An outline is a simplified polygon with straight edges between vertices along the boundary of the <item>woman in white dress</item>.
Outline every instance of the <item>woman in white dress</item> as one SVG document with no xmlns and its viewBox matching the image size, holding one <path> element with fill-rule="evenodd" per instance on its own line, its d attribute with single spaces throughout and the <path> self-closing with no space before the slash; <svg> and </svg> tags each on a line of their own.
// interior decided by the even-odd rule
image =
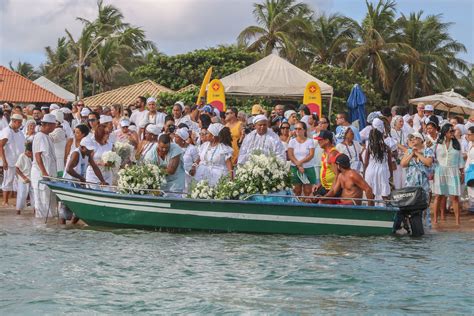
<svg viewBox="0 0 474 316">
<path fill-rule="evenodd" d="M 364 167 L 365 173 L 365 179 L 366 181 L 372 189 L 376 199 L 387 199 L 391 191 L 389 181 L 389 180 L 392 175 L 391 159 L 392 161 L 391 153 L 387 145 L 385 144 L 383 135 L 384 131 L 384 124 L 379 118 L 374 119 L 372 126 L 374 128 L 370 131 Z"/>
<path fill-rule="evenodd" d="M 53 142 L 55 153 L 57 168 L 57 176 L 62 177 L 64 171 L 66 146 L 67 142 L 67 136 L 65 131 L 62 126 L 64 119 L 64 113 L 58 110 L 54 110 L 51 114 L 55 115 L 57 124 L 55 130 L 49 135 Z"/>
<path fill-rule="evenodd" d="M 197 164 L 196 163 L 199 158 L 199 152 L 196 146 L 188 143 L 188 141 L 190 138 L 190 133 L 188 129 L 184 128 L 181 128 L 176 131 L 175 136 L 175 143 L 184 151 L 183 156 L 183 161 L 184 169 L 186 174 L 185 179 L 185 185 L 184 192 L 187 193 L 189 192 L 190 185 L 193 178 L 196 173 Z"/>
<path fill-rule="evenodd" d="M 231 160 L 233 151 L 232 146 L 230 130 L 219 123 L 214 123 L 209 126 L 208 131 L 212 136 L 211 141 L 202 144 L 199 149 L 199 161 L 197 162 L 198 166 L 195 177 L 196 181 L 207 180 L 210 186 L 215 186 L 221 177 L 226 176 L 232 177 L 232 162 Z"/>
<path fill-rule="evenodd" d="M 397 149 L 393 153 L 395 161 L 396 169 L 393 170 L 393 182 L 395 189 L 400 189 L 404 185 L 405 179 L 405 170 L 400 163 L 402 158 L 404 154 L 407 149 L 407 140 L 408 136 L 405 131 L 404 126 L 404 121 L 402 116 L 398 115 L 392 118 L 391 125 L 391 138 L 395 141 L 397 145 Z"/>
<path fill-rule="evenodd" d="M 348 127 L 342 127 L 340 133 L 343 135 L 337 135 L 343 139 L 340 143 L 336 145 L 337 151 L 346 155 L 349 157 L 351 165 L 351 169 L 356 171 L 362 173 L 363 169 L 363 165 L 361 156 L 362 148 L 360 144 L 356 141 L 354 141 L 354 133 L 352 129 Z"/>
<path fill-rule="evenodd" d="M 95 141 L 94 142 L 95 147 L 92 155 L 94 162 L 98 165 L 103 178 L 106 182 L 104 184 L 97 176 L 90 164 L 89 165 L 86 170 L 86 181 L 90 183 L 102 184 L 105 185 L 105 184 L 112 185 L 113 183 L 113 172 L 110 168 L 106 168 L 102 160 L 102 155 L 107 152 L 112 151 L 113 145 L 109 140 L 109 135 L 105 126 L 101 125 L 96 128 L 94 136 Z M 89 187 L 93 189 L 99 189 L 99 185 L 90 184 Z"/>
</svg>

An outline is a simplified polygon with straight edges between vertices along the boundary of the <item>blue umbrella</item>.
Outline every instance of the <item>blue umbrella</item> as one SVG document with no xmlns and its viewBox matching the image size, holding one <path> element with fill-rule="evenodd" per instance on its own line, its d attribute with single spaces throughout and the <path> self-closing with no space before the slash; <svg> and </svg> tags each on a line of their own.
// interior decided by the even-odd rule
<svg viewBox="0 0 474 316">
<path fill-rule="evenodd" d="M 347 100 L 347 104 L 349 111 L 349 119 L 351 123 L 357 120 L 359 121 L 359 130 L 361 130 L 367 125 L 366 120 L 365 105 L 367 101 L 366 97 L 360 86 L 357 84 L 355 84 L 352 89 L 350 94 Z"/>
</svg>

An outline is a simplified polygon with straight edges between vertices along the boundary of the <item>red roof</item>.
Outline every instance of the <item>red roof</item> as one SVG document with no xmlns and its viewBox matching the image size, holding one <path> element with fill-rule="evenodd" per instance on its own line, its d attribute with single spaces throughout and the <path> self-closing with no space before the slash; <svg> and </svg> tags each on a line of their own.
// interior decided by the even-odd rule
<svg viewBox="0 0 474 316">
<path fill-rule="evenodd" d="M 65 99 L 59 97 L 47 90 L 41 87 L 30 80 L 3 66 L 0 66 L 0 102 L 27 103 L 68 103 Z"/>
</svg>

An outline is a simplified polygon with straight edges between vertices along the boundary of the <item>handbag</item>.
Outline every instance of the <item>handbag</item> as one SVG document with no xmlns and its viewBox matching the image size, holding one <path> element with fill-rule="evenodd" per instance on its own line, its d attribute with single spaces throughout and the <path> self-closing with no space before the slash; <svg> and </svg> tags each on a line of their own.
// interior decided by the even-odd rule
<svg viewBox="0 0 474 316">
<path fill-rule="evenodd" d="M 465 173 L 465 184 L 469 187 L 474 187 L 474 164 L 469 164 L 468 168 Z"/>
</svg>

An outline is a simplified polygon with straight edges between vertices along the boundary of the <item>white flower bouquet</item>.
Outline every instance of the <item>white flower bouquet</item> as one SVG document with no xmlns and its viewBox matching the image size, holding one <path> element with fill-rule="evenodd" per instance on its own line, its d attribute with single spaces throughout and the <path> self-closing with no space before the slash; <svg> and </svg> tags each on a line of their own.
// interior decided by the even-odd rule
<svg viewBox="0 0 474 316">
<path fill-rule="evenodd" d="M 216 193 L 214 188 L 209 186 L 209 184 L 207 180 L 203 180 L 198 182 L 191 185 L 191 192 L 189 195 L 190 198 L 197 199 L 214 199 L 215 197 L 215 193 Z"/>
<path fill-rule="evenodd" d="M 120 168 L 122 160 L 120 156 L 116 153 L 112 151 L 106 151 L 102 156 L 102 161 L 106 169 Z"/>
<path fill-rule="evenodd" d="M 290 163 L 281 160 L 273 155 L 266 155 L 262 153 L 253 153 L 246 163 L 238 167 L 235 174 L 234 182 L 236 185 L 235 190 L 238 190 L 240 196 L 242 199 L 245 195 L 258 194 L 256 193 L 265 194 L 273 193 L 288 189 L 291 185 L 290 168 Z"/>
<path fill-rule="evenodd" d="M 128 143 L 122 142 L 118 142 L 114 144 L 114 152 L 115 152 L 120 156 L 121 160 L 121 165 L 123 166 L 128 164 L 133 161 L 134 161 L 134 154 L 133 156 L 134 147 Z"/>
<path fill-rule="evenodd" d="M 166 175 L 162 169 L 155 165 L 149 164 L 140 164 L 138 165 L 128 166 L 127 168 L 121 169 L 118 173 L 119 178 L 118 183 L 119 190 L 121 193 L 136 194 L 155 194 L 158 192 L 153 192 L 148 190 L 159 190 L 162 185 L 166 183 Z"/>
</svg>

